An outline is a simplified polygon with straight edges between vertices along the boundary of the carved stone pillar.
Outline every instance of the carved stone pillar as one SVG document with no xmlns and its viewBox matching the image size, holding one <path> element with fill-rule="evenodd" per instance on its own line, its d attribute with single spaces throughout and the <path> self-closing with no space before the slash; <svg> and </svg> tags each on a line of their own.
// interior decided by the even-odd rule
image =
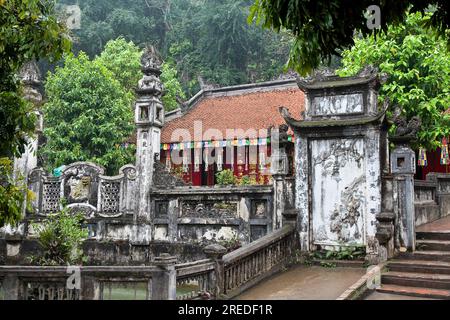
<svg viewBox="0 0 450 320">
<path fill-rule="evenodd" d="M 154 259 L 154 264 L 161 270 L 160 274 L 152 279 L 152 300 L 176 300 L 176 274 L 175 265 L 177 261 L 176 257 L 172 256 L 171 257 L 168 253 L 164 253 Z"/>
<path fill-rule="evenodd" d="M 393 187 L 394 209 L 394 213 L 397 218 L 395 236 L 396 247 L 400 249 L 405 248 L 412 251 L 415 251 L 415 219 L 414 196 L 415 152 L 403 141 L 396 141 L 399 139 L 391 138 L 392 142 L 397 143 L 390 156 L 391 168 L 391 172 L 393 176 Z"/>
<path fill-rule="evenodd" d="M 160 137 L 161 129 L 164 123 L 164 111 L 161 99 L 163 88 L 160 78 L 162 61 L 153 47 L 149 47 L 144 52 L 141 59 L 141 69 L 144 74 L 136 89 L 137 99 L 135 103 L 135 122 L 137 130 L 137 138 L 136 167 L 138 180 L 137 189 L 137 221 L 140 223 L 146 223 L 150 222 L 150 200 L 149 193 L 152 187 L 153 181 L 154 163 L 159 159 L 160 151 Z"/>
<path fill-rule="evenodd" d="M 214 289 L 213 293 L 216 299 L 220 299 L 223 293 L 224 283 L 224 265 L 223 256 L 226 252 L 226 248 L 218 244 L 212 244 L 204 247 L 204 252 L 208 258 L 214 261 L 215 271 L 213 274 L 213 279 L 209 279 L 213 285 Z"/>
</svg>

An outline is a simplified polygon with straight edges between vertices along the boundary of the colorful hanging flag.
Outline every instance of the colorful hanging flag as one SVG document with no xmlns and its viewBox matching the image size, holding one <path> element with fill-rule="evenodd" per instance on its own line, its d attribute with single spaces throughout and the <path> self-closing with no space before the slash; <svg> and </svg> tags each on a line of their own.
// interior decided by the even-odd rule
<svg viewBox="0 0 450 320">
<path fill-rule="evenodd" d="M 218 151 L 217 160 L 217 169 L 218 171 L 222 171 L 223 165 L 223 149 L 221 149 Z"/>
<path fill-rule="evenodd" d="M 204 163 L 205 163 L 204 167 L 204 171 L 207 172 L 209 168 L 209 151 L 208 147 L 206 147 L 204 153 Z"/>
<path fill-rule="evenodd" d="M 427 159 L 426 150 L 423 148 L 419 148 L 419 155 L 418 162 L 418 166 L 427 166 Z"/>
<path fill-rule="evenodd" d="M 441 154 L 441 159 L 440 161 L 442 165 L 446 165 L 450 164 L 450 160 L 448 148 L 448 143 L 446 138 L 444 137 L 442 141 Z"/>
<path fill-rule="evenodd" d="M 184 151 L 183 152 L 182 165 L 183 169 L 182 167 L 184 173 L 187 173 L 189 170 L 189 164 L 188 159 L 189 161 L 188 152 Z"/>
<path fill-rule="evenodd" d="M 171 168 L 171 163 L 170 152 L 167 152 L 166 155 L 166 167 L 170 172 Z"/>
<path fill-rule="evenodd" d="M 202 149 L 196 148 L 194 151 L 194 170 L 195 172 L 199 172 L 200 168 L 201 150 Z"/>
</svg>

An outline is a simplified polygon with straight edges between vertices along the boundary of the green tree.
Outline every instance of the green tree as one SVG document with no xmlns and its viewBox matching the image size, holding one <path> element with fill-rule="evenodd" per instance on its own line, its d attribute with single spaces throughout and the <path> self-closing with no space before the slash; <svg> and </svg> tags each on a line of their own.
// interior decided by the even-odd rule
<svg viewBox="0 0 450 320">
<path fill-rule="evenodd" d="M 22 96 L 22 88 L 17 75 L 21 67 L 27 62 L 32 60 L 46 57 L 53 61 L 58 60 L 62 54 L 70 49 L 70 42 L 64 26 L 58 22 L 55 16 L 53 1 L 41 0 L 0 0 L 0 228 L 6 224 L 16 224 L 22 217 L 22 210 L 24 202 L 31 194 L 22 180 L 13 177 L 13 165 L 10 158 L 17 156 L 24 152 L 27 141 L 26 137 L 33 133 L 35 126 L 35 117 L 32 111 L 32 105 L 26 102 Z"/>
<path fill-rule="evenodd" d="M 172 66 L 170 62 L 163 62 L 162 69 L 161 80 L 164 86 L 164 94 L 162 98 L 163 105 L 166 112 L 173 110 L 179 107 L 178 98 L 182 100 L 186 98 L 181 85 L 177 78 L 177 72 L 176 68 Z"/>
<path fill-rule="evenodd" d="M 422 119 L 422 127 L 418 134 L 418 143 L 429 149 L 433 149 L 438 146 L 442 137 L 450 135 L 450 116 L 444 116 L 443 112 L 450 106 L 450 54 L 446 46 L 446 41 L 440 37 L 431 29 L 422 26 L 432 17 L 432 14 L 410 13 L 403 24 L 388 27 L 387 31 L 381 33 L 377 36 L 372 35 L 362 38 L 356 38 L 354 47 L 343 52 L 343 66 L 339 71 L 339 75 L 348 76 L 356 74 L 364 65 L 371 64 L 378 67 L 380 71 L 386 73 L 389 77 L 386 83 L 380 89 L 380 102 L 388 96 L 393 106 L 398 104 L 408 119 L 417 115 Z"/>
<path fill-rule="evenodd" d="M 251 22 L 262 23 L 264 27 L 279 31 L 285 29 L 289 30 L 296 37 L 291 49 L 288 66 L 305 75 L 325 61 L 330 60 L 333 55 L 339 55 L 340 51 L 352 45 L 354 31 L 358 30 L 364 35 L 372 34 L 372 30 L 367 27 L 367 8 L 372 5 L 378 5 L 381 13 L 381 29 L 386 30 L 388 25 L 401 23 L 404 19 L 409 8 L 412 12 L 424 12 L 430 5 L 434 5 L 436 9 L 428 21 L 428 26 L 434 26 L 441 35 L 445 34 L 450 25 L 448 0 L 432 0 L 384 1 L 362 0 L 358 1 L 340 0 L 323 1 L 297 0 L 255 0 L 247 20 Z"/>
<path fill-rule="evenodd" d="M 127 42 L 122 36 L 118 38 L 107 42 L 104 49 L 101 53 L 95 60 L 106 67 L 114 76 L 126 90 L 132 92 L 136 87 L 139 80 L 142 76 L 142 72 L 140 70 L 140 59 L 142 52 L 139 47 L 135 45 L 132 41 Z"/>
<path fill-rule="evenodd" d="M 97 61 L 92 61 L 81 51 L 77 57 L 71 55 L 67 56 L 62 67 L 57 67 L 53 74 L 49 74 L 45 85 L 48 101 L 44 106 L 44 116 L 46 128 L 43 133 L 47 136 L 48 142 L 41 150 L 50 168 L 78 161 L 90 161 L 104 166 L 109 174 L 116 173 L 121 166 L 132 161 L 134 153 L 133 148 L 122 146 L 132 133 L 133 129 L 132 95 L 124 89 L 118 81 L 114 79 L 113 74 L 104 66 Z"/>
<path fill-rule="evenodd" d="M 74 52 L 81 50 L 85 52 L 92 58 L 99 55 L 108 41 L 122 37 L 127 41 L 132 41 L 137 47 L 142 48 L 149 42 L 159 49 L 164 60 L 170 62 L 171 66 L 177 70 L 177 77 L 184 92 L 190 96 L 194 94 L 200 89 L 198 81 L 199 75 L 207 83 L 230 85 L 269 80 L 277 76 L 282 72 L 284 63 L 287 59 L 292 38 L 288 33 L 279 34 L 245 23 L 252 0 L 201 0 L 77 0 L 82 12 L 81 30 L 74 30 L 75 36 Z M 59 4 L 72 4 L 74 0 L 59 0 Z"/>
<path fill-rule="evenodd" d="M 22 210 L 25 200 L 28 206 L 34 195 L 30 190 L 28 190 L 23 177 L 14 177 L 13 172 L 13 162 L 7 158 L 0 158 L 0 228 L 7 224 L 14 225 L 22 219 Z"/>
<path fill-rule="evenodd" d="M 26 103 L 22 97 L 21 86 L 17 74 L 22 65 L 31 60 L 46 57 L 54 61 L 58 60 L 64 52 L 70 50 L 70 42 L 64 26 L 58 22 L 54 14 L 54 1 L 40 0 L 0 0 L 0 157 L 18 156 L 23 152 L 26 144 L 26 136 L 32 133 L 34 128 L 35 117 L 32 113 L 30 104 Z"/>
<path fill-rule="evenodd" d="M 112 72 L 116 80 L 120 82 L 123 87 L 131 93 L 133 93 L 142 74 L 140 67 L 140 58 L 142 54 L 142 50 L 131 41 L 127 42 L 122 36 L 116 39 L 108 41 L 103 52 L 94 60 L 105 66 L 108 70 Z M 169 111 L 178 107 L 177 97 L 184 100 L 185 96 L 177 77 L 177 70 L 168 62 L 164 62 L 162 68 L 161 81 L 163 82 L 165 90 L 165 94 L 162 99 L 165 110 Z"/>
</svg>

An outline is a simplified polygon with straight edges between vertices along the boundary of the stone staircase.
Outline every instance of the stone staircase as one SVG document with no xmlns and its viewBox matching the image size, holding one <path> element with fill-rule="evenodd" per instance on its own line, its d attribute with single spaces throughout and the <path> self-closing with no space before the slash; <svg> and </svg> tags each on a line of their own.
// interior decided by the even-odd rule
<svg viewBox="0 0 450 320">
<path fill-rule="evenodd" d="M 416 251 L 413 253 L 403 253 L 387 263 L 388 272 L 382 273 L 382 286 L 376 291 L 386 293 L 437 299 L 450 299 L 450 232 L 416 232 Z"/>
</svg>

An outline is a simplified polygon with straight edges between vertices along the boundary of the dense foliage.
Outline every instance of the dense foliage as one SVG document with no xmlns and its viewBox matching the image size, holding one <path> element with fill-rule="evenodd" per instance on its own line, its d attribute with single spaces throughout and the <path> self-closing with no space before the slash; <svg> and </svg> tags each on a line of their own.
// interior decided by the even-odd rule
<svg viewBox="0 0 450 320">
<path fill-rule="evenodd" d="M 446 41 L 437 35 L 432 29 L 424 28 L 423 24 L 431 18 L 431 14 L 410 13 L 403 24 L 395 26 L 389 26 L 386 32 L 382 32 L 377 36 L 371 35 L 364 38 L 356 38 L 354 47 L 343 52 L 343 66 L 338 73 L 343 76 L 356 74 L 365 64 L 372 64 L 390 77 L 380 90 L 380 100 L 389 97 L 392 104 L 400 106 L 404 114 L 409 119 L 417 115 L 421 117 L 422 127 L 418 134 L 419 144 L 429 149 L 433 149 L 438 146 L 442 138 L 450 136 L 450 116 L 444 116 L 443 112 L 450 108 L 450 53 L 446 45 Z"/>
<path fill-rule="evenodd" d="M 445 35 L 446 31 L 450 26 L 450 22 L 448 0 L 429 0 L 387 1 L 361 0 L 357 1 L 343 0 L 320 1 L 298 0 L 255 0 L 250 12 L 249 21 L 255 21 L 268 28 L 272 28 L 278 31 L 286 28 L 296 37 L 290 53 L 289 66 L 302 74 L 308 73 L 314 68 L 318 67 L 322 61 L 330 59 L 333 54 L 338 54 L 342 50 L 353 44 L 354 31 L 358 30 L 364 35 L 370 34 L 378 29 L 370 30 L 367 25 L 367 8 L 372 5 L 378 5 L 380 9 L 380 30 L 386 30 L 388 25 L 401 23 L 404 19 L 407 11 L 410 7 L 412 12 L 425 11 L 431 3 L 437 9 L 428 21 L 428 25 L 434 27 L 441 35 Z"/>
<path fill-rule="evenodd" d="M 106 67 L 128 92 L 133 93 L 139 80 L 143 75 L 140 68 L 140 58 L 142 54 L 142 50 L 131 41 L 127 42 L 122 36 L 116 39 L 108 41 L 100 55 L 95 59 L 100 63 Z M 184 100 L 185 96 L 177 77 L 177 71 L 168 61 L 163 64 L 162 69 L 161 80 L 164 85 L 165 93 L 162 99 L 166 111 L 170 111 L 178 107 L 177 97 Z"/>
<path fill-rule="evenodd" d="M 39 243 L 42 249 L 43 255 L 38 257 L 32 257 L 31 262 L 41 265 L 77 265 L 82 263 L 85 257 L 83 253 L 82 246 L 83 241 L 88 237 L 88 230 L 82 227 L 83 216 L 79 214 L 70 214 L 65 207 L 63 210 L 56 214 L 50 216 L 40 223 L 33 223 L 33 229 L 37 235 Z"/>
<path fill-rule="evenodd" d="M 49 100 L 44 106 L 44 114 L 46 126 L 44 132 L 48 141 L 41 151 L 49 167 L 52 168 L 78 161 L 90 161 L 104 166 L 109 174 L 117 173 L 118 169 L 124 164 L 132 162 L 134 150 L 125 143 L 132 133 L 133 127 L 132 94 L 124 89 L 109 70 L 98 61 L 90 59 L 81 51 L 77 57 L 70 55 L 66 57 L 63 67 L 58 67 L 54 73 L 48 76 L 45 88 Z"/>
<path fill-rule="evenodd" d="M 23 177 L 14 177 L 13 172 L 13 162 L 7 158 L 0 158 L 0 228 L 7 224 L 14 225 L 21 220 L 22 216 L 23 205 L 25 202 L 28 206 L 34 195 L 27 187 Z"/>
<path fill-rule="evenodd" d="M 176 67 L 178 78 L 186 95 L 190 97 L 200 89 L 198 77 L 202 77 L 204 82 L 222 85 L 231 85 L 257 81 L 269 80 L 279 75 L 288 56 L 291 37 L 287 34 L 277 34 L 256 26 L 248 25 L 246 19 L 252 0 L 84 0 L 77 1 L 82 11 L 80 30 L 74 30 L 75 50 L 83 50 L 92 58 L 100 54 L 107 42 L 120 36 L 142 48 L 148 43 L 155 45 L 161 53 L 165 61 Z M 73 4 L 73 0 L 60 0 L 59 4 Z"/>
<path fill-rule="evenodd" d="M 26 144 L 26 136 L 33 132 L 35 117 L 31 112 L 31 106 L 24 101 L 21 95 L 21 88 L 17 73 L 25 62 L 42 57 L 47 57 L 54 60 L 59 59 L 64 51 L 70 50 L 70 43 L 63 26 L 56 19 L 54 15 L 53 1 L 41 0 L 0 0 L 0 155 L 9 157 L 21 154 Z"/>
<path fill-rule="evenodd" d="M 24 152 L 27 141 L 27 136 L 33 133 L 35 126 L 35 116 L 32 110 L 32 106 L 23 99 L 21 85 L 17 75 L 21 67 L 30 60 L 46 57 L 53 61 L 58 60 L 64 52 L 70 50 L 70 42 L 63 25 L 58 22 L 54 14 L 54 1 L 40 0 L 0 0 L 0 227 L 6 224 L 15 225 L 22 217 L 22 211 L 25 198 L 31 195 L 22 179 L 13 179 L 13 164 L 9 159 Z"/>
</svg>

